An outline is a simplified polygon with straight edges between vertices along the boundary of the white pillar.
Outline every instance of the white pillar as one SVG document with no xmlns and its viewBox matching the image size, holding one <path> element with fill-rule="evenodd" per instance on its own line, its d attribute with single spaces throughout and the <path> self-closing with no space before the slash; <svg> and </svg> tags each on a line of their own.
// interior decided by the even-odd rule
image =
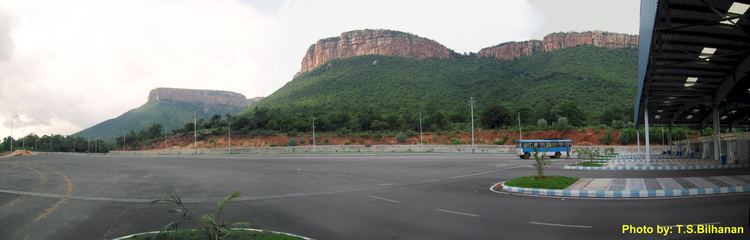
<svg viewBox="0 0 750 240">
<path fill-rule="evenodd" d="M 639 154 L 641 153 L 640 142 L 640 132 L 638 128 L 636 126 L 637 140 L 637 153 Z"/>
<path fill-rule="evenodd" d="M 720 127 L 720 116 L 718 109 L 718 105 L 714 105 L 713 108 L 713 117 L 714 139 L 714 159 L 720 162 L 721 150 Z"/>
<path fill-rule="evenodd" d="M 647 98 L 644 105 L 645 106 L 644 110 L 644 114 L 645 134 L 645 138 L 646 158 L 647 162 L 650 162 L 650 152 L 651 154 L 650 147 L 650 132 L 649 125 L 648 104 L 648 98 Z"/>
<path fill-rule="evenodd" d="M 673 155 L 673 147 L 672 126 L 671 123 L 668 127 L 667 142 L 670 155 Z"/>
</svg>

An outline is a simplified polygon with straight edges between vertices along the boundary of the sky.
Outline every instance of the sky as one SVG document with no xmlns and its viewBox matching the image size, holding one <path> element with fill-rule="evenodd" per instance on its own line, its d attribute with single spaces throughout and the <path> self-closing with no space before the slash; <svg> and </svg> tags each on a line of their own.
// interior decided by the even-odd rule
<svg viewBox="0 0 750 240">
<path fill-rule="evenodd" d="M 639 0 L 463 0 L 459 1 L 397 0 L 364 1 L 352 0 L 16 0 L 0 0 L 0 136 L 10 136 L 12 120 L 14 137 L 30 134 L 71 134 L 117 116 L 146 102 L 149 90 L 158 87 L 228 90 L 244 94 L 247 98 L 269 95 L 292 79 L 298 71 L 306 49 L 319 39 L 338 35 L 342 32 L 359 29 L 390 29 L 408 32 L 437 41 L 459 53 L 476 52 L 482 48 L 505 42 L 539 39 L 550 32 L 600 30 L 633 34 L 638 32 Z"/>
</svg>

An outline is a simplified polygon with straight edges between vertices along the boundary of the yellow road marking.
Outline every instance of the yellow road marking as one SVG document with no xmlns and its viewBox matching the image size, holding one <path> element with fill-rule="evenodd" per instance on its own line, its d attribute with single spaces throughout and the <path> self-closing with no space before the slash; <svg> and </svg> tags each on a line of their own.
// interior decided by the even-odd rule
<svg viewBox="0 0 750 240">
<path fill-rule="evenodd" d="M 48 215 L 55 211 L 63 204 L 69 199 L 72 194 L 73 190 L 73 184 L 70 178 L 66 175 L 60 172 L 47 167 L 41 167 L 55 173 L 63 177 L 67 184 L 65 192 L 59 200 L 39 214 L 38 216 L 33 219 L 33 222 L 38 222 L 39 220 L 46 219 Z"/>
</svg>

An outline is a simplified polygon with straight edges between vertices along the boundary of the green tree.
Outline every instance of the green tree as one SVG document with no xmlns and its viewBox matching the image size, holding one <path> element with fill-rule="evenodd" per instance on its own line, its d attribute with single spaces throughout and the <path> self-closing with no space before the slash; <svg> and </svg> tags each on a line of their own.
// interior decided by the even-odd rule
<svg viewBox="0 0 750 240">
<path fill-rule="evenodd" d="M 538 128 L 543 130 L 548 128 L 548 124 L 547 120 L 543 119 L 539 119 L 536 124 Z"/>
<path fill-rule="evenodd" d="M 506 108 L 500 105 L 493 105 L 482 112 L 480 119 L 481 122 L 484 127 L 494 129 L 498 129 L 510 121 L 507 119 L 509 118 L 508 113 Z"/>
</svg>

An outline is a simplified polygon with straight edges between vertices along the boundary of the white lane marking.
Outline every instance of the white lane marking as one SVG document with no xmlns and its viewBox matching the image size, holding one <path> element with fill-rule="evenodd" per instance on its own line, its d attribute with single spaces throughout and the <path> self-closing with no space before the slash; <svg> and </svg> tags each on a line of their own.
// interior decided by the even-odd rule
<svg viewBox="0 0 750 240">
<path fill-rule="evenodd" d="M 374 199 L 383 200 L 381 201 L 386 201 L 394 203 L 400 203 L 399 201 L 386 198 L 376 196 L 372 195 L 367 196 Z"/>
<path fill-rule="evenodd" d="M 503 168 L 503 170 L 513 169 L 518 168 L 525 167 L 525 165 L 519 165 L 515 166 L 506 168 Z"/>
<path fill-rule="evenodd" d="M 469 174 L 455 176 L 449 177 L 447 178 L 450 179 L 461 178 L 473 176 L 486 174 L 496 172 L 496 170 L 491 170 L 493 171 L 488 171 L 480 172 Z"/>
<path fill-rule="evenodd" d="M 593 226 L 581 225 L 575 225 L 559 224 L 553 223 L 535 222 L 529 222 L 529 224 L 541 225 L 550 226 L 562 227 L 579 228 L 593 228 Z"/>
<path fill-rule="evenodd" d="M 391 186 L 396 184 L 394 183 L 385 183 L 381 184 L 376 185 L 378 186 Z"/>
<path fill-rule="evenodd" d="M 448 210 L 438 208 L 434 209 L 437 211 L 449 213 L 461 215 L 475 217 L 479 217 L 479 215 L 475 214 L 460 212 Z"/>
<path fill-rule="evenodd" d="M 693 225 L 691 226 L 702 225 L 719 225 L 722 223 L 720 222 L 711 222 L 709 223 L 703 223 L 687 224 L 682 224 L 682 226 Z M 671 227 L 677 227 L 677 225 L 670 225 L 672 226 L 668 226 Z"/>
</svg>

